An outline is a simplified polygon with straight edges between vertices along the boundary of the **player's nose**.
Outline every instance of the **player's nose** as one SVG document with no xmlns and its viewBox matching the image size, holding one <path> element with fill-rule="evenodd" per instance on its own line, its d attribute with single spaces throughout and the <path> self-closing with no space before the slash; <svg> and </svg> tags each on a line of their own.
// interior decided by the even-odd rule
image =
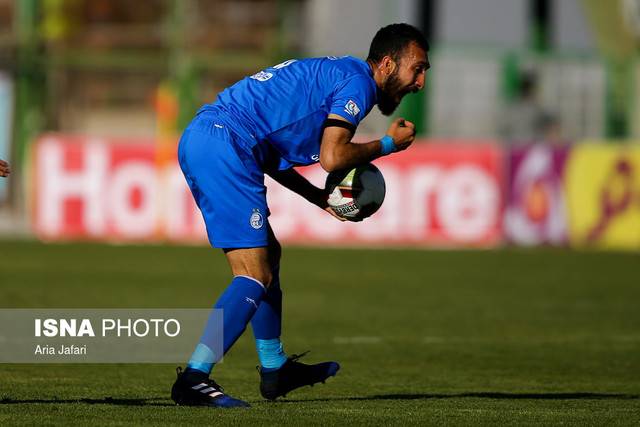
<svg viewBox="0 0 640 427">
<path fill-rule="evenodd" d="M 423 72 L 418 76 L 414 84 L 418 91 L 419 90 L 423 89 L 425 85 L 425 73 Z"/>
</svg>

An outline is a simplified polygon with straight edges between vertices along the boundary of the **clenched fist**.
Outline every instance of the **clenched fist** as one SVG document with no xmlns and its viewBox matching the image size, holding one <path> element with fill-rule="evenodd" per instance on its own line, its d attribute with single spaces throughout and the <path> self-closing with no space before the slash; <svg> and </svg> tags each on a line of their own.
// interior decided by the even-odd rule
<svg viewBox="0 0 640 427">
<path fill-rule="evenodd" d="M 386 133 L 393 138 L 397 151 L 405 150 L 407 148 L 412 144 L 415 139 L 415 124 L 402 118 L 398 118 L 392 122 Z"/>
<path fill-rule="evenodd" d="M 10 168 L 8 163 L 5 161 L 1 159 L 0 160 L 0 177 L 5 177 L 9 176 L 10 172 Z"/>
</svg>

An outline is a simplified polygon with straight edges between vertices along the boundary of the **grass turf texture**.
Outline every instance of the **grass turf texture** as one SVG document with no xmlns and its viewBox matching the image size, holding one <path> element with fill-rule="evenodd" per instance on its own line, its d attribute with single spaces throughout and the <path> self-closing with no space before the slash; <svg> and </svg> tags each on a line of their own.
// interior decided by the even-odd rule
<svg viewBox="0 0 640 427">
<path fill-rule="evenodd" d="M 251 401 L 251 410 L 174 407 L 168 392 L 175 376 L 173 365 L 0 365 L 0 424 L 91 424 L 106 425 L 142 424 L 161 425 L 214 423 L 291 425 L 320 424 L 575 424 L 586 425 L 640 423 L 640 256 L 634 254 L 542 250 L 458 251 L 446 252 L 411 250 L 403 251 L 284 249 L 282 280 L 285 296 L 283 341 L 289 353 L 313 350 L 303 361 L 337 360 L 343 365 L 340 374 L 325 385 L 304 388 L 275 403 L 264 402 L 258 392 L 257 359 L 250 330 L 245 334 L 213 373 L 230 394 Z M 203 247 L 121 247 L 86 244 L 51 245 L 23 242 L 0 242 L 0 300 L 4 307 L 107 308 L 209 307 L 230 279 L 222 253 Z"/>
</svg>

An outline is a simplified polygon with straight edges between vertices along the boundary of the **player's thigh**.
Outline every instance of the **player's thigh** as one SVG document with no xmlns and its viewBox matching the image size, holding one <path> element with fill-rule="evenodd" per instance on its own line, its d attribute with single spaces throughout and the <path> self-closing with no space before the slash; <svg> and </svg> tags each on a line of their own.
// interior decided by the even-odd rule
<svg viewBox="0 0 640 427">
<path fill-rule="evenodd" d="M 266 195 L 266 188 L 264 184 L 264 175 L 248 156 L 240 158 L 240 151 L 234 147 L 232 137 L 226 129 L 216 127 L 210 132 L 187 130 L 181 139 L 179 151 L 180 164 L 205 221 L 208 237 L 212 246 L 225 249 L 266 247 L 268 243 L 268 233 Z"/>
</svg>

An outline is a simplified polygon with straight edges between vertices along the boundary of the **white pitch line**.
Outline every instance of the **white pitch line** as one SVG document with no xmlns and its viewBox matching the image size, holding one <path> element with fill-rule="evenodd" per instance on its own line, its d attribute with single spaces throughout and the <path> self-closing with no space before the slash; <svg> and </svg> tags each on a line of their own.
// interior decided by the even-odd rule
<svg viewBox="0 0 640 427">
<path fill-rule="evenodd" d="M 378 344 L 382 342 L 382 338 L 377 336 L 355 336 L 351 337 L 334 337 L 332 341 L 336 344 Z"/>
</svg>

